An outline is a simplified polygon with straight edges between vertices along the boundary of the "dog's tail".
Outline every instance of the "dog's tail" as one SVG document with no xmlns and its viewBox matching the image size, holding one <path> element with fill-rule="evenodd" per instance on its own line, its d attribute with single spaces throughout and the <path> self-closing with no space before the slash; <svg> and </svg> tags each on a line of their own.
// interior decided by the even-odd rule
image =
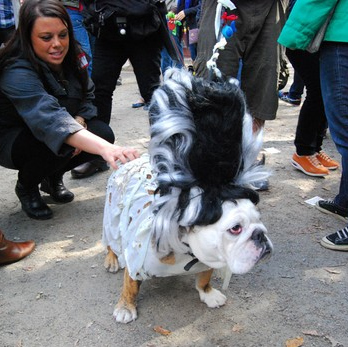
<svg viewBox="0 0 348 347">
<path fill-rule="evenodd" d="M 246 111 L 244 95 L 235 81 L 209 81 L 195 77 L 185 70 L 171 69 L 166 72 L 164 84 L 154 93 L 150 108 L 151 139 L 149 149 L 152 165 L 157 175 L 157 179 L 162 197 L 158 202 L 154 226 L 154 230 L 159 247 L 164 252 L 179 250 L 180 240 L 175 240 L 180 226 L 188 228 L 194 225 L 207 225 L 216 222 L 222 215 L 222 203 L 227 200 L 235 200 L 246 197 L 257 204 L 259 195 L 247 186 L 254 182 L 263 179 L 268 175 L 263 166 L 255 165 L 256 159 L 262 145 L 262 133 L 253 134 L 251 117 Z"/>
</svg>

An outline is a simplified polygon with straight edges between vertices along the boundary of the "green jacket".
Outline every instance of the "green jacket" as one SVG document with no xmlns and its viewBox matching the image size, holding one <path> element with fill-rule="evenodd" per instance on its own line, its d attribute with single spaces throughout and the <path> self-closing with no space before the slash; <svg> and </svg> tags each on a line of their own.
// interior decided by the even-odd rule
<svg viewBox="0 0 348 347">
<path fill-rule="evenodd" d="M 305 50 L 308 45 L 316 33 L 325 21 L 330 11 L 335 5 L 337 0 L 297 0 L 283 29 L 278 39 L 279 44 L 291 49 L 300 49 Z M 330 22 L 325 34 L 324 41 L 344 42 L 348 42 L 348 0 L 339 0 Z"/>
</svg>

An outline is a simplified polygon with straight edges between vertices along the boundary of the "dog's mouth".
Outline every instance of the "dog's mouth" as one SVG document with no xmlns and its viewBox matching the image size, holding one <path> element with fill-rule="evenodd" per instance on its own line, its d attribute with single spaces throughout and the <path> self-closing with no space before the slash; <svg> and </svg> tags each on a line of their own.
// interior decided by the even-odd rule
<svg viewBox="0 0 348 347">
<path fill-rule="evenodd" d="M 259 261 L 263 260 L 264 261 L 270 259 L 273 249 L 270 245 L 268 241 L 264 246 L 260 255 Z"/>
<path fill-rule="evenodd" d="M 272 243 L 271 242 L 265 234 L 263 230 L 259 229 L 255 229 L 251 237 L 251 238 L 254 242 L 256 247 L 261 249 L 259 260 L 268 260 L 271 256 L 273 249 Z"/>
</svg>

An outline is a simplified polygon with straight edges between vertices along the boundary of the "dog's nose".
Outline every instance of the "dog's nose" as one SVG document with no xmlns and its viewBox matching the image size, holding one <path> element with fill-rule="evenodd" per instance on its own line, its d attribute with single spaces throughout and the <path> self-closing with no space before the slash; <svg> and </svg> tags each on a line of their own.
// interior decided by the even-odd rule
<svg viewBox="0 0 348 347">
<path fill-rule="evenodd" d="M 260 245 L 268 241 L 265 235 L 263 230 L 261 229 L 255 229 L 252 234 L 251 239 L 258 245 Z"/>
</svg>

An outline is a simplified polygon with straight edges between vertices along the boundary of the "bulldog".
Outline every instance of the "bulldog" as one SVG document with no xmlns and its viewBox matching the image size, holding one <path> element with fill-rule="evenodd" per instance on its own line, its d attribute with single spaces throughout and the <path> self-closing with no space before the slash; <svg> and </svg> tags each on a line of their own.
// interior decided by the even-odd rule
<svg viewBox="0 0 348 347">
<path fill-rule="evenodd" d="M 228 268 L 231 273 L 243 274 L 249 271 L 262 259 L 271 254 L 273 247 L 256 206 L 259 201 L 258 193 L 252 188 L 256 181 L 265 179 L 269 174 L 262 165 L 255 164 L 262 142 L 262 133 L 253 134 L 251 117 L 247 112 L 244 96 L 235 81 L 208 81 L 195 77 L 183 70 L 172 69 L 166 73 L 164 84 L 154 94 L 149 111 L 151 136 L 148 153 L 122 166 L 109 177 L 104 212 L 102 243 L 108 248 L 104 266 L 110 272 L 115 272 L 124 267 L 124 280 L 122 292 L 113 314 L 116 321 L 122 323 L 134 321 L 137 317 L 136 300 L 142 281 L 155 277 L 162 277 L 186 274 L 196 274 L 196 287 L 201 301 L 212 309 L 226 304 L 226 296 L 211 286 L 210 281 L 214 269 Z"/>
</svg>

